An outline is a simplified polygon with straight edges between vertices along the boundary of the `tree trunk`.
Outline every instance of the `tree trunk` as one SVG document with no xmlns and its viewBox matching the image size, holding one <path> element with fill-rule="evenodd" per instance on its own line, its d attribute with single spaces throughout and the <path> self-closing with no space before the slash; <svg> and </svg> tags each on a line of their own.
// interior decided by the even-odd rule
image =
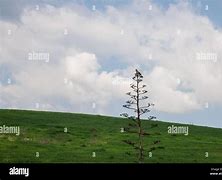
<svg viewBox="0 0 222 180">
<path fill-rule="evenodd" d="M 138 127 L 139 143 L 139 163 L 141 163 L 143 159 L 143 150 L 142 135 L 141 121 L 140 118 L 140 111 L 139 106 L 140 108 L 139 103 L 139 84 L 138 75 L 137 77 L 137 82 L 136 80 L 137 84 L 137 117 Z"/>
</svg>

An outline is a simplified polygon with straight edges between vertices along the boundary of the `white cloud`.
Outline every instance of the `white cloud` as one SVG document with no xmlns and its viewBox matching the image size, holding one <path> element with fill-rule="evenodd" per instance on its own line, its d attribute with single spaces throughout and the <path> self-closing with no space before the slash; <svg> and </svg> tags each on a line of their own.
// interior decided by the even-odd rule
<svg viewBox="0 0 222 180">
<path fill-rule="evenodd" d="M 150 87 L 151 85 L 152 89 L 151 93 L 154 93 L 151 96 L 155 104 L 155 108 L 160 111 L 167 112 L 175 113 L 176 112 L 186 112 L 192 110 L 200 109 L 200 105 L 196 102 L 195 95 L 193 92 L 188 92 L 184 93 L 179 90 L 178 88 L 179 84 L 177 78 L 169 70 L 162 67 L 155 67 L 153 71 L 151 73 L 149 77 Z"/>
<path fill-rule="evenodd" d="M 91 73 L 96 72 L 99 68 L 100 67 L 96 59 L 96 58 L 95 54 L 83 53 L 79 54 L 75 55 L 77 56 L 71 57 L 73 56 L 67 57 L 66 58 L 66 65 L 67 73 L 72 76 L 76 78 L 76 79 L 81 81 L 81 78 L 85 76 L 91 75 Z"/>
<path fill-rule="evenodd" d="M 77 6 L 72 8 L 66 7 L 57 8 L 48 5 L 38 11 L 30 8 L 25 9 L 21 17 L 21 23 L 16 23 L 0 21 L 0 30 L 2 37 L 0 47 L 0 64 L 6 64 L 12 72 L 14 81 L 11 85 L 1 86 L 1 106 L 6 107 L 15 106 L 23 108 L 30 108 L 37 102 L 41 102 L 51 110 L 91 111 L 90 103 L 97 102 L 98 112 L 109 113 L 105 107 L 109 107 L 111 101 L 115 101 L 120 106 L 125 96 L 124 92 L 128 90 L 127 81 L 127 76 L 131 76 L 131 68 L 140 66 L 146 78 L 145 82 L 151 85 L 152 100 L 156 102 L 156 110 L 175 113 L 182 113 L 202 108 L 206 101 L 213 104 L 222 103 L 222 67 L 221 60 L 222 52 L 220 48 L 222 41 L 222 32 L 214 27 L 207 17 L 203 17 L 195 14 L 187 3 L 180 3 L 171 6 L 168 10 L 164 11 L 152 4 L 152 11 L 149 10 L 150 1 L 142 2 L 135 1 L 130 5 L 120 9 L 109 6 L 104 12 L 94 12 L 84 7 Z M 120 70 L 117 66 L 113 72 L 107 72 L 103 67 L 101 62 L 111 60 L 115 56 L 120 64 L 124 63 L 127 70 Z M 50 53 L 50 59 L 48 63 L 40 61 L 28 61 L 28 53 L 33 52 Z M 218 58 L 216 62 L 211 61 L 205 62 L 196 60 L 196 52 L 215 52 Z M 7 35 L 9 28 L 13 34 Z M 63 34 L 65 29 L 68 34 Z M 181 85 L 176 80 L 180 79 Z M 153 59 L 149 60 L 151 54 Z"/>
</svg>

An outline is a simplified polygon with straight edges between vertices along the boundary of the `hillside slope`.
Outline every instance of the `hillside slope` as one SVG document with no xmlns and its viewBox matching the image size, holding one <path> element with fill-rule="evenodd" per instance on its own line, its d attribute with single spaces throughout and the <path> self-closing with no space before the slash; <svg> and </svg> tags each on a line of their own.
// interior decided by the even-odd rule
<svg viewBox="0 0 222 180">
<path fill-rule="evenodd" d="M 132 162 L 136 162 L 135 151 L 122 141 L 126 139 L 137 139 L 135 135 L 120 132 L 120 128 L 126 126 L 130 120 L 120 118 L 108 117 L 96 115 L 92 115 L 65 113 L 48 112 L 13 110 L 0 110 L 0 126 L 20 126 L 20 135 L 10 134 L 0 134 L 0 163 L 16 162 L 25 163 L 33 162 L 54 163 L 59 162 L 63 163 L 94 162 L 113 162 L 117 163 Z M 181 134 L 173 135 L 168 133 L 168 127 L 176 123 L 168 123 L 157 121 L 148 122 L 143 120 L 144 127 L 150 132 L 159 132 L 160 135 L 149 136 L 144 139 L 147 148 L 155 140 L 160 140 L 160 144 L 161 148 L 157 149 L 152 152 L 152 157 L 147 157 L 144 162 L 151 163 L 195 163 L 197 162 L 212 163 L 222 162 L 222 129 L 211 128 L 207 127 L 201 127 L 189 125 L 189 135 L 187 136 Z M 150 129 L 151 124 L 158 124 L 158 127 Z M 95 151 L 95 157 L 92 156 Z M 208 157 L 205 156 L 208 151 Z"/>
</svg>

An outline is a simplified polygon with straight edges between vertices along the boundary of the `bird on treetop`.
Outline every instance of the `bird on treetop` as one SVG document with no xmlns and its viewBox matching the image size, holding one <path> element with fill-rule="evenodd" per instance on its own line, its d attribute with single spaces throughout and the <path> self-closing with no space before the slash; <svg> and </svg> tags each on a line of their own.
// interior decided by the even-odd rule
<svg viewBox="0 0 222 180">
<path fill-rule="evenodd" d="M 135 76 L 142 77 L 141 73 L 136 69 L 136 71 Z"/>
</svg>

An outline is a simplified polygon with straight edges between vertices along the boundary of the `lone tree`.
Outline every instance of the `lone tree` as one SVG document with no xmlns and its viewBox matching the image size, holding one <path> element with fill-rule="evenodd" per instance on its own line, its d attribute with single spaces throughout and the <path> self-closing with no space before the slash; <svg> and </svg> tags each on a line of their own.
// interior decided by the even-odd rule
<svg viewBox="0 0 222 180">
<path fill-rule="evenodd" d="M 129 123 L 127 128 L 124 128 L 125 131 L 131 133 L 136 133 L 138 136 L 138 142 L 133 142 L 129 140 L 124 140 L 124 142 L 128 144 L 138 151 L 138 162 L 142 162 L 144 159 L 144 152 L 145 152 L 143 140 L 143 136 L 150 135 L 150 133 L 145 132 L 142 126 L 141 117 L 144 114 L 150 112 L 150 107 L 155 105 L 151 103 L 144 103 L 144 101 L 149 97 L 145 95 L 148 91 L 144 89 L 146 85 L 140 83 L 143 81 L 143 76 L 136 68 L 134 77 L 132 79 L 136 82 L 129 85 L 132 89 L 132 91 L 127 93 L 126 93 L 129 97 L 130 95 L 130 100 L 126 101 L 126 104 L 122 106 L 128 109 L 133 110 L 136 115 L 137 116 L 129 116 L 128 113 L 123 113 L 120 115 L 132 120 L 132 123 Z M 152 120 L 156 118 L 157 117 L 152 116 L 148 116 L 148 120 Z M 161 141 L 154 141 L 153 143 L 154 145 L 159 143 Z M 150 150 L 151 151 L 155 149 L 154 147 L 151 147 Z M 150 127 L 154 127 L 158 125 L 156 124 L 157 125 L 153 125 Z"/>
</svg>

